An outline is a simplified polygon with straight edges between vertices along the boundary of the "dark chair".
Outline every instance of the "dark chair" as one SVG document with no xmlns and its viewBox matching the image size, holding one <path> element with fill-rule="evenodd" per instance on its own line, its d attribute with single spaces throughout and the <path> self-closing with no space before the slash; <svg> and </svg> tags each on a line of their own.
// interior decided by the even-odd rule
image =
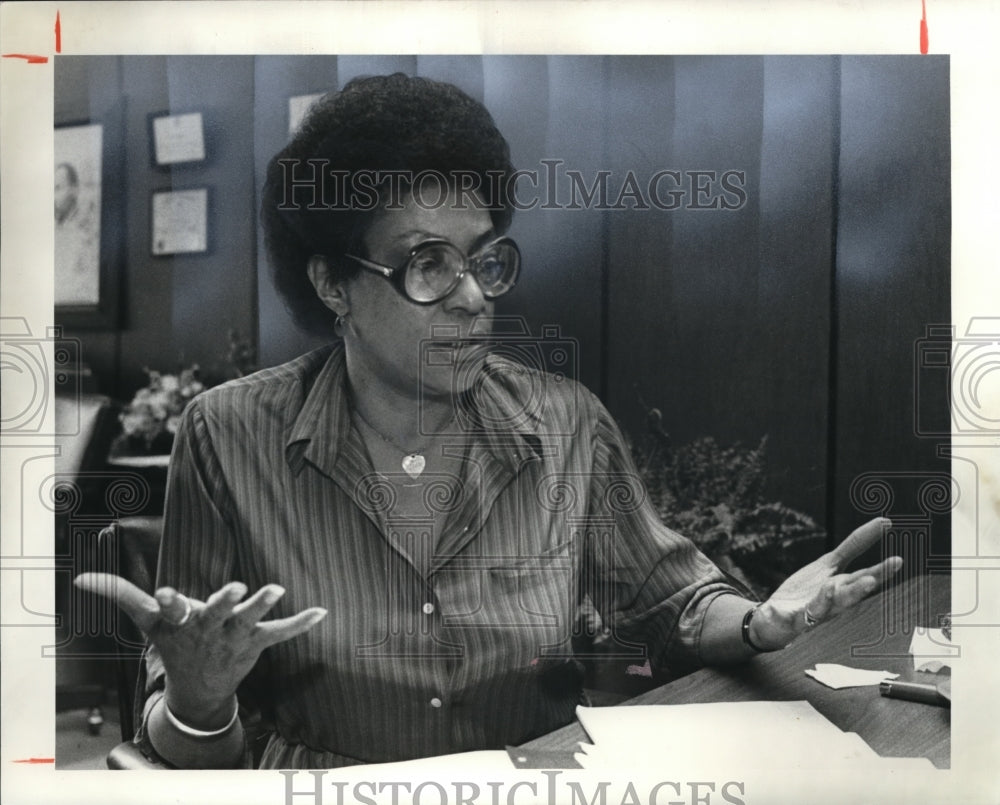
<svg viewBox="0 0 1000 805">
<path fill-rule="evenodd" d="M 153 593 L 162 527 L 162 516 L 131 516 L 119 519 L 103 530 L 98 537 L 98 569 L 116 574 L 128 580 L 147 593 Z M 144 756 L 132 739 L 141 713 L 136 711 L 136 704 L 142 702 L 142 692 L 136 690 L 140 682 L 141 651 L 145 638 L 126 616 L 118 617 L 114 630 L 116 637 L 116 672 L 122 743 L 113 748 L 106 759 L 110 769 L 145 769 L 168 768 L 162 763 Z"/>
<path fill-rule="evenodd" d="M 101 635 L 94 634 L 83 610 L 77 608 L 71 577 L 87 568 L 94 534 L 111 519 L 104 504 L 108 479 L 105 472 L 108 450 L 118 429 L 117 406 L 107 396 L 91 393 L 57 394 L 54 401 L 55 441 L 58 448 L 54 467 L 52 499 L 54 518 L 53 552 L 57 562 L 55 583 L 56 609 L 56 711 L 65 711 L 83 708 L 90 710 L 88 721 L 91 731 L 98 732 L 103 721 L 101 709 L 107 701 L 109 691 L 104 683 L 107 675 L 94 657 L 103 655 L 106 648 Z"/>
<path fill-rule="evenodd" d="M 163 517 L 133 516 L 115 521 L 99 534 L 98 555 L 108 564 L 104 569 L 128 580 L 147 593 L 153 593 Z M 136 687 L 139 674 L 139 663 L 144 638 L 128 617 L 123 616 L 117 619 L 115 631 L 117 637 L 116 670 L 122 740 L 131 740 L 134 730 L 134 707 Z"/>
</svg>

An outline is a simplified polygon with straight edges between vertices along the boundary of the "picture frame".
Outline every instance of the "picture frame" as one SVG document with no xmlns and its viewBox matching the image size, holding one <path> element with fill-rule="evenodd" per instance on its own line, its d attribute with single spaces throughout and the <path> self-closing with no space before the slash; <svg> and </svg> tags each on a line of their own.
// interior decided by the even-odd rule
<svg viewBox="0 0 1000 805">
<path fill-rule="evenodd" d="M 210 189 L 204 186 L 186 188 L 157 190 L 152 192 L 150 202 L 150 251 L 154 257 L 178 255 L 206 254 L 209 250 L 209 230 L 208 221 L 210 205 Z"/>
<path fill-rule="evenodd" d="M 55 123 L 54 132 L 54 313 L 56 324 L 75 329 L 114 329 L 119 321 L 121 271 L 123 255 L 122 128 L 121 109 L 116 105 L 96 117 Z"/>
<path fill-rule="evenodd" d="M 163 112 L 149 114 L 148 119 L 151 165 L 159 169 L 183 166 L 191 166 L 207 162 L 207 150 L 204 117 L 201 111 Z"/>
</svg>

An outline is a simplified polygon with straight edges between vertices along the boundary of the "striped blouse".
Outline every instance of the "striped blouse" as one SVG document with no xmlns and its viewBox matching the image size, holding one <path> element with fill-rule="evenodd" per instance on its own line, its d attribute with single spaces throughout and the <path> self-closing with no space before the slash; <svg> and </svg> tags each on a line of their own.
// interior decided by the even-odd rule
<svg viewBox="0 0 1000 805">
<path fill-rule="evenodd" d="M 158 581 L 202 600 L 229 581 L 242 580 L 252 591 L 273 582 L 288 590 L 272 612 L 279 618 L 319 605 L 330 613 L 307 633 L 267 649 L 239 692 L 243 712 L 256 711 L 272 731 L 261 766 L 271 768 L 320 768 L 515 745 L 571 722 L 581 697 L 581 673 L 573 652 L 575 615 L 584 594 L 600 612 L 619 654 L 677 673 L 699 665 L 699 635 L 707 606 L 717 595 L 737 592 L 691 542 L 663 526 L 647 500 L 620 433 L 602 404 L 582 386 L 494 358 L 460 411 L 460 422 L 473 433 L 457 486 L 426 480 L 425 516 L 394 516 L 394 487 L 374 471 L 349 409 L 343 349 L 338 344 L 201 394 L 186 409 L 171 460 Z M 153 647 L 147 655 L 147 697 L 162 689 L 162 665 Z"/>
</svg>

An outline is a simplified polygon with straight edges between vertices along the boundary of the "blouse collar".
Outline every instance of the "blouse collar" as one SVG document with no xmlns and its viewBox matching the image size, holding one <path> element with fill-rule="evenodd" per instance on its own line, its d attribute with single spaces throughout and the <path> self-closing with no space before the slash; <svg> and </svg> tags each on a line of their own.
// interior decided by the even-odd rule
<svg viewBox="0 0 1000 805">
<path fill-rule="evenodd" d="M 459 414 L 460 422 L 475 433 L 478 442 L 514 476 L 523 463 L 541 456 L 544 429 L 541 412 L 525 406 L 537 392 L 523 370 L 509 361 L 490 356 L 474 391 L 463 396 Z M 365 449 L 358 436 L 353 433 L 346 384 L 346 363 L 343 345 L 338 343 L 317 351 L 316 358 L 321 361 L 323 351 L 330 353 L 315 374 L 307 373 L 303 383 L 313 381 L 295 418 L 286 445 L 286 459 L 294 472 L 300 471 L 303 461 L 307 460 L 333 478 L 342 460 L 352 472 L 366 464 Z"/>
</svg>

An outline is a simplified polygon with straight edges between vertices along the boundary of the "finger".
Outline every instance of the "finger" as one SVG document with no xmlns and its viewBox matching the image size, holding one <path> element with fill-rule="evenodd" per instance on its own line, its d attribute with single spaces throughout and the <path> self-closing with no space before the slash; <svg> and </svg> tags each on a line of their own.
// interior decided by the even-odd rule
<svg viewBox="0 0 1000 805">
<path fill-rule="evenodd" d="M 809 613 L 807 618 L 804 614 L 803 621 L 808 627 L 808 622 L 810 618 L 820 621 L 828 617 L 832 616 L 835 605 L 836 582 L 834 578 L 825 582 L 818 594 L 806 605 L 805 612 Z"/>
<path fill-rule="evenodd" d="M 835 577 L 834 582 L 833 607 L 838 612 L 852 607 L 874 592 L 890 577 L 902 567 L 903 561 L 901 557 L 891 557 L 876 565 L 848 574 Z"/>
<path fill-rule="evenodd" d="M 319 607 L 315 607 L 303 611 L 291 617 L 258 623 L 254 631 L 259 637 L 263 648 L 288 640 L 308 630 L 325 617 L 327 613 L 326 609 Z"/>
<path fill-rule="evenodd" d="M 902 557 L 890 557 L 875 565 L 847 574 L 838 575 L 826 581 L 821 589 L 806 606 L 803 615 L 803 623 L 808 627 L 811 620 L 821 621 L 855 605 L 872 593 L 887 579 L 899 570 L 903 564 Z"/>
<path fill-rule="evenodd" d="M 269 584 L 259 590 L 247 600 L 234 607 L 229 623 L 239 627 L 251 628 L 267 614 L 275 604 L 285 593 L 285 589 L 278 584 Z"/>
<path fill-rule="evenodd" d="M 892 556 L 875 565 L 852 572 L 845 577 L 848 582 L 853 582 L 861 579 L 867 576 L 875 580 L 876 584 L 880 584 L 890 578 L 903 567 L 903 559 L 898 556 Z"/>
<path fill-rule="evenodd" d="M 841 612 L 854 606 L 873 592 L 878 587 L 878 582 L 873 576 L 867 575 L 851 581 L 845 576 L 839 577 L 835 583 L 833 599 L 834 603 L 833 609 L 835 614 Z"/>
<path fill-rule="evenodd" d="M 803 628 L 811 628 L 819 622 L 833 617 L 843 609 L 862 599 L 875 588 L 875 581 L 870 577 L 861 577 L 853 582 L 846 581 L 847 576 L 839 575 L 826 581 L 819 592 L 805 607 L 801 615 Z"/>
<path fill-rule="evenodd" d="M 891 525 L 891 521 L 887 518 L 875 518 L 854 531 L 830 553 L 838 568 L 842 568 L 848 565 L 853 559 L 862 554 L 870 548 L 880 543 L 885 532 Z"/>
<path fill-rule="evenodd" d="M 84 573 L 74 578 L 74 583 L 78 588 L 114 601 L 120 609 L 126 613 L 140 630 L 148 634 L 149 629 L 160 619 L 160 607 L 155 599 L 127 580 L 112 574 L 100 573 Z"/>
<path fill-rule="evenodd" d="M 235 581 L 227 584 L 211 595 L 206 602 L 206 605 L 200 617 L 210 623 L 220 624 L 230 618 L 235 607 L 247 593 L 247 586 L 241 582 Z"/>
<path fill-rule="evenodd" d="M 187 622 L 193 611 L 193 607 L 191 601 L 171 587 L 161 587 L 154 592 L 155 599 L 159 606 L 161 620 L 165 623 L 175 626 L 182 626 Z"/>
</svg>

